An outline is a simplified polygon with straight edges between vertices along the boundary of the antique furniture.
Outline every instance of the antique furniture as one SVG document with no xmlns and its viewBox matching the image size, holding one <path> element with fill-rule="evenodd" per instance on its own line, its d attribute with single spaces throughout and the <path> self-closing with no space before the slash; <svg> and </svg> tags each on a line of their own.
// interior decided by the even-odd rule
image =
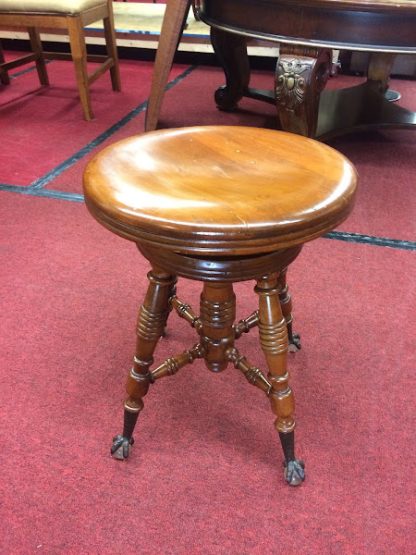
<svg viewBox="0 0 416 555">
<path fill-rule="evenodd" d="M 285 477 L 289 484 L 298 485 L 304 478 L 303 464 L 294 456 L 294 402 L 286 366 L 288 339 L 296 343 L 291 328 L 291 305 L 285 281 L 286 268 L 299 254 L 303 244 L 331 230 L 347 217 L 352 207 L 356 184 L 355 171 L 347 159 L 328 146 L 295 134 L 244 127 L 212 126 L 157 131 L 126 139 L 106 148 L 88 164 L 84 177 L 85 202 L 92 215 L 109 230 L 136 243 L 139 250 L 151 263 L 148 290 L 138 316 L 136 353 L 128 379 L 123 432 L 114 438 L 112 453 L 116 458 L 125 459 L 133 442 L 133 430 L 149 387 L 156 379 L 174 374 L 182 367 L 201 358 L 212 372 L 222 372 L 229 363 L 242 372 L 249 382 L 263 390 L 270 400 L 285 457 Z M 153 367 L 153 355 L 158 341 L 164 331 L 170 311 L 174 311 L 195 329 L 197 341 L 182 352 Z M 236 305 L 233 282 L 256 280 L 255 291 L 259 297 L 259 308 L 243 320 L 235 323 Z M 236 340 L 253 327 L 258 327 L 260 343 L 268 369 L 267 377 L 244 356 L 244 348 L 237 348 Z M 199 316 L 176 296 L 176 276 L 203 282 Z"/>
<path fill-rule="evenodd" d="M 412 0 L 262 0 L 198 0 L 197 10 L 201 19 L 211 26 L 212 43 L 226 74 L 226 86 L 216 91 L 215 98 L 218 106 L 225 110 L 234 109 L 243 95 L 276 104 L 281 125 L 286 130 L 314 137 L 324 138 L 358 129 L 389 126 L 408 127 L 416 125 L 416 114 L 387 101 L 385 97 L 392 65 L 396 54 L 416 54 L 416 2 Z M 367 82 L 359 86 L 335 91 L 324 91 L 331 62 L 330 49 L 371 51 Z M 277 65 L 274 91 L 260 91 L 249 87 L 250 73 L 245 42 L 251 37 L 269 40 L 281 44 L 281 54 Z M 171 63 L 179 31 L 179 22 L 185 10 L 186 0 L 169 0 L 168 9 L 176 14 L 176 26 L 164 24 L 162 34 L 171 32 L 172 36 L 161 39 L 148 111 L 146 129 L 151 130 L 157 125 L 166 70 L 158 66 Z"/>
<path fill-rule="evenodd" d="M 85 119 L 90 121 L 94 117 L 91 105 L 90 92 L 90 85 L 106 71 L 110 71 L 113 91 L 120 91 L 120 79 L 111 0 L 28 0 L 24 1 L 14 0 L 0 0 L 0 27 L 28 29 L 32 53 L 8 62 L 0 55 L 0 79 L 3 84 L 9 83 L 7 71 L 27 63 L 35 61 L 40 83 L 45 86 L 49 84 L 45 59 L 65 59 L 69 58 L 73 60 L 78 88 Z M 103 20 L 107 56 L 87 56 L 84 31 L 85 26 L 98 20 Z M 38 29 L 45 28 L 49 30 L 66 30 L 69 35 L 71 54 L 46 52 L 43 51 Z M 99 66 L 92 74 L 88 74 L 87 61 L 101 62 Z"/>
</svg>

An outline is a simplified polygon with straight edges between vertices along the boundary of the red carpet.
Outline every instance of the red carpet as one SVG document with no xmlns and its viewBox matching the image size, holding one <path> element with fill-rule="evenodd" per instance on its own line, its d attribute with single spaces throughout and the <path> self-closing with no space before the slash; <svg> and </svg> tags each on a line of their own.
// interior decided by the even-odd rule
<svg viewBox="0 0 416 555">
<path fill-rule="evenodd" d="M 39 84 L 36 71 L 29 72 L 13 80 L 9 87 L 0 86 L 0 119 L 2 127 L 2 147 L 3 155 L 7 154 L 7 165 L 2 169 L 0 182 L 17 185 L 28 185 L 63 161 L 147 99 L 150 87 L 152 64 L 122 60 L 121 65 L 122 92 L 112 92 L 109 74 L 102 77 L 92 85 L 92 102 L 95 118 L 92 122 L 87 122 L 82 119 L 82 113 L 76 85 L 73 64 L 69 62 L 54 62 L 47 65 L 51 86 L 42 88 Z M 177 67 L 172 72 L 174 78 L 180 73 L 181 68 Z"/>
<path fill-rule="evenodd" d="M 123 62 L 123 94 L 114 94 L 105 78 L 97 82 L 94 105 L 98 118 L 91 124 L 83 123 L 74 88 L 70 92 L 61 66 L 56 61 L 56 91 L 19 97 L 35 83 L 34 73 L 15 78 L 10 89 L 0 88 L 2 139 L 0 194 L 2 300 L 0 390 L 1 423 L 0 488 L 0 553 L 15 555 L 34 553 L 61 554 L 246 554 L 413 555 L 416 551 L 415 506 L 415 313 L 415 132 L 393 131 L 345 137 L 332 143 L 351 157 L 361 175 L 360 193 L 355 211 L 342 231 L 397 240 L 394 248 L 324 238 L 307 245 L 289 275 L 295 303 L 296 330 L 302 334 L 303 350 L 290 357 L 291 380 L 297 398 L 297 453 L 306 461 L 307 479 L 299 489 L 287 488 L 282 477 L 282 457 L 267 398 L 233 369 L 214 376 L 199 362 L 156 384 L 147 396 L 131 458 L 122 464 L 109 458 L 110 438 L 121 430 L 124 383 L 133 352 L 136 311 L 143 294 L 147 264 L 130 243 L 112 235 L 92 220 L 82 203 L 38 197 L 26 186 L 36 181 L 46 186 L 35 194 L 80 193 L 80 173 L 92 152 L 109 142 L 143 130 L 143 113 L 123 119 L 146 99 L 151 67 L 143 62 Z M 212 103 L 213 90 L 224 80 L 219 69 L 200 68 L 186 75 L 167 93 L 162 125 L 173 126 L 221 122 L 272 126 L 274 108 L 244 100 L 245 113 L 223 114 Z M 194 342 L 192 330 L 174 316 L 156 354 L 158 361 Z M 239 316 L 246 316 L 254 307 L 253 283 L 238 284 Z M 238 343 L 246 355 L 264 368 L 254 331 Z M 181 281 L 178 296 L 198 307 L 199 284 Z M 406 92 L 409 107 L 416 97 L 416 83 L 399 80 L 394 87 Z M 263 72 L 256 72 L 260 84 L 271 78 Z M 15 153 L 13 137 L 20 141 L 20 152 Z M 185 67 L 177 67 L 171 77 L 183 74 Z M 67 171 L 54 170 L 69 159 Z M 8 192 L 6 185 L 24 185 Z"/>
</svg>

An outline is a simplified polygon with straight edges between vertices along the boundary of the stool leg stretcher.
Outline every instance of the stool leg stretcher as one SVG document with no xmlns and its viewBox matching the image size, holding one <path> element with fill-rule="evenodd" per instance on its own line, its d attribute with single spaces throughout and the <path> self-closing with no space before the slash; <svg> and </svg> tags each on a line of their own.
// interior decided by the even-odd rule
<svg viewBox="0 0 416 555">
<path fill-rule="evenodd" d="M 125 404 L 123 433 L 114 437 L 111 452 L 114 457 L 121 460 L 126 459 L 134 442 L 133 433 L 140 412 L 143 408 L 143 397 L 147 394 L 150 385 L 160 378 L 173 375 L 196 359 L 204 359 L 207 367 L 214 372 L 221 372 L 231 363 L 244 374 L 249 382 L 264 391 L 270 400 L 272 410 L 276 416 L 275 427 L 279 435 L 284 454 L 284 473 L 286 481 L 291 485 L 299 485 L 305 478 L 304 463 L 295 457 L 294 446 L 294 397 L 288 382 L 287 355 L 289 348 L 288 332 L 292 330 L 291 302 L 287 291 L 286 270 L 265 276 L 258 280 L 255 289 L 259 297 L 259 309 L 243 320 L 235 323 L 236 301 L 232 283 L 220 282 L 203 282 L 203 290 L 200 303 L 200 317 L 196 316 L 191 307 L 178 299 L 175 292 L 176 276 L 155 268 L 148 274 L 149 284 L 147 293 L 139 312 L 137 327 L 137 345 L 133 366 L 128 377 L 127 386 L 128 397 Z M 199 341 L 190 348 L 175 356 L 168 358 L 152 371 L 153 355 L 159 340 L 163 335 L 171 308 L 190 324 L 199 335 Z M 235 346 L 235 340 L 254 327 L 258 327 L 261 345 L 269 371 L 267 377 L 244 357 Z"/>
</svg>

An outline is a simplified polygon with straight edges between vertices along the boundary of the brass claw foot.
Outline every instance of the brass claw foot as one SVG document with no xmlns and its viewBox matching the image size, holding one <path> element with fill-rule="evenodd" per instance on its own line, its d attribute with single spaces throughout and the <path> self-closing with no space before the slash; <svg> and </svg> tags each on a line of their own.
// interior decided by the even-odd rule
<svg viewBox="0 0 416 555">
<path fill-rule="evenodd" d="M 294 486 L 300 485 L 305 479 L 305 473 L 304 469 L 305 467 L 304 462 L 296 459 L 288 461 L 284 462 L 284 476 L 289 485 Z"/>
<path fill-rule="evenodd" d="M 111 449 L 111 455 L 116 459 L 120 460 L 124 460 L 128 458 L 130 450 L 130 446 L 134 445 L 134 441 L 133 437 L 129 438 L 121 435 L 118 435 L 113 438 L 113 443 Z"/>
</svg>

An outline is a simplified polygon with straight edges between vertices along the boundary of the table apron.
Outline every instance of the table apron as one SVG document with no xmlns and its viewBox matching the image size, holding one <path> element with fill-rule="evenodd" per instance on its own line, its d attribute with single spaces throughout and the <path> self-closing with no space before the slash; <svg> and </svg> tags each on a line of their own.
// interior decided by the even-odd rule
<svg viewBox="0 0 416 555">
<path fill-rule="evenodd" d="M 198 9 L 201 19 L 210 26 L 230 32 L 254 38 L 268 40 L 275 42 L 339 49 L 387 52 L 401 54 L 416 54 L 416 9 L 405 13 L 325 9 L 314 7 L 288 5 L 277 2 L 274 8 L 269 2 L 249 0 L 202 0 Z"/>
</svg>

